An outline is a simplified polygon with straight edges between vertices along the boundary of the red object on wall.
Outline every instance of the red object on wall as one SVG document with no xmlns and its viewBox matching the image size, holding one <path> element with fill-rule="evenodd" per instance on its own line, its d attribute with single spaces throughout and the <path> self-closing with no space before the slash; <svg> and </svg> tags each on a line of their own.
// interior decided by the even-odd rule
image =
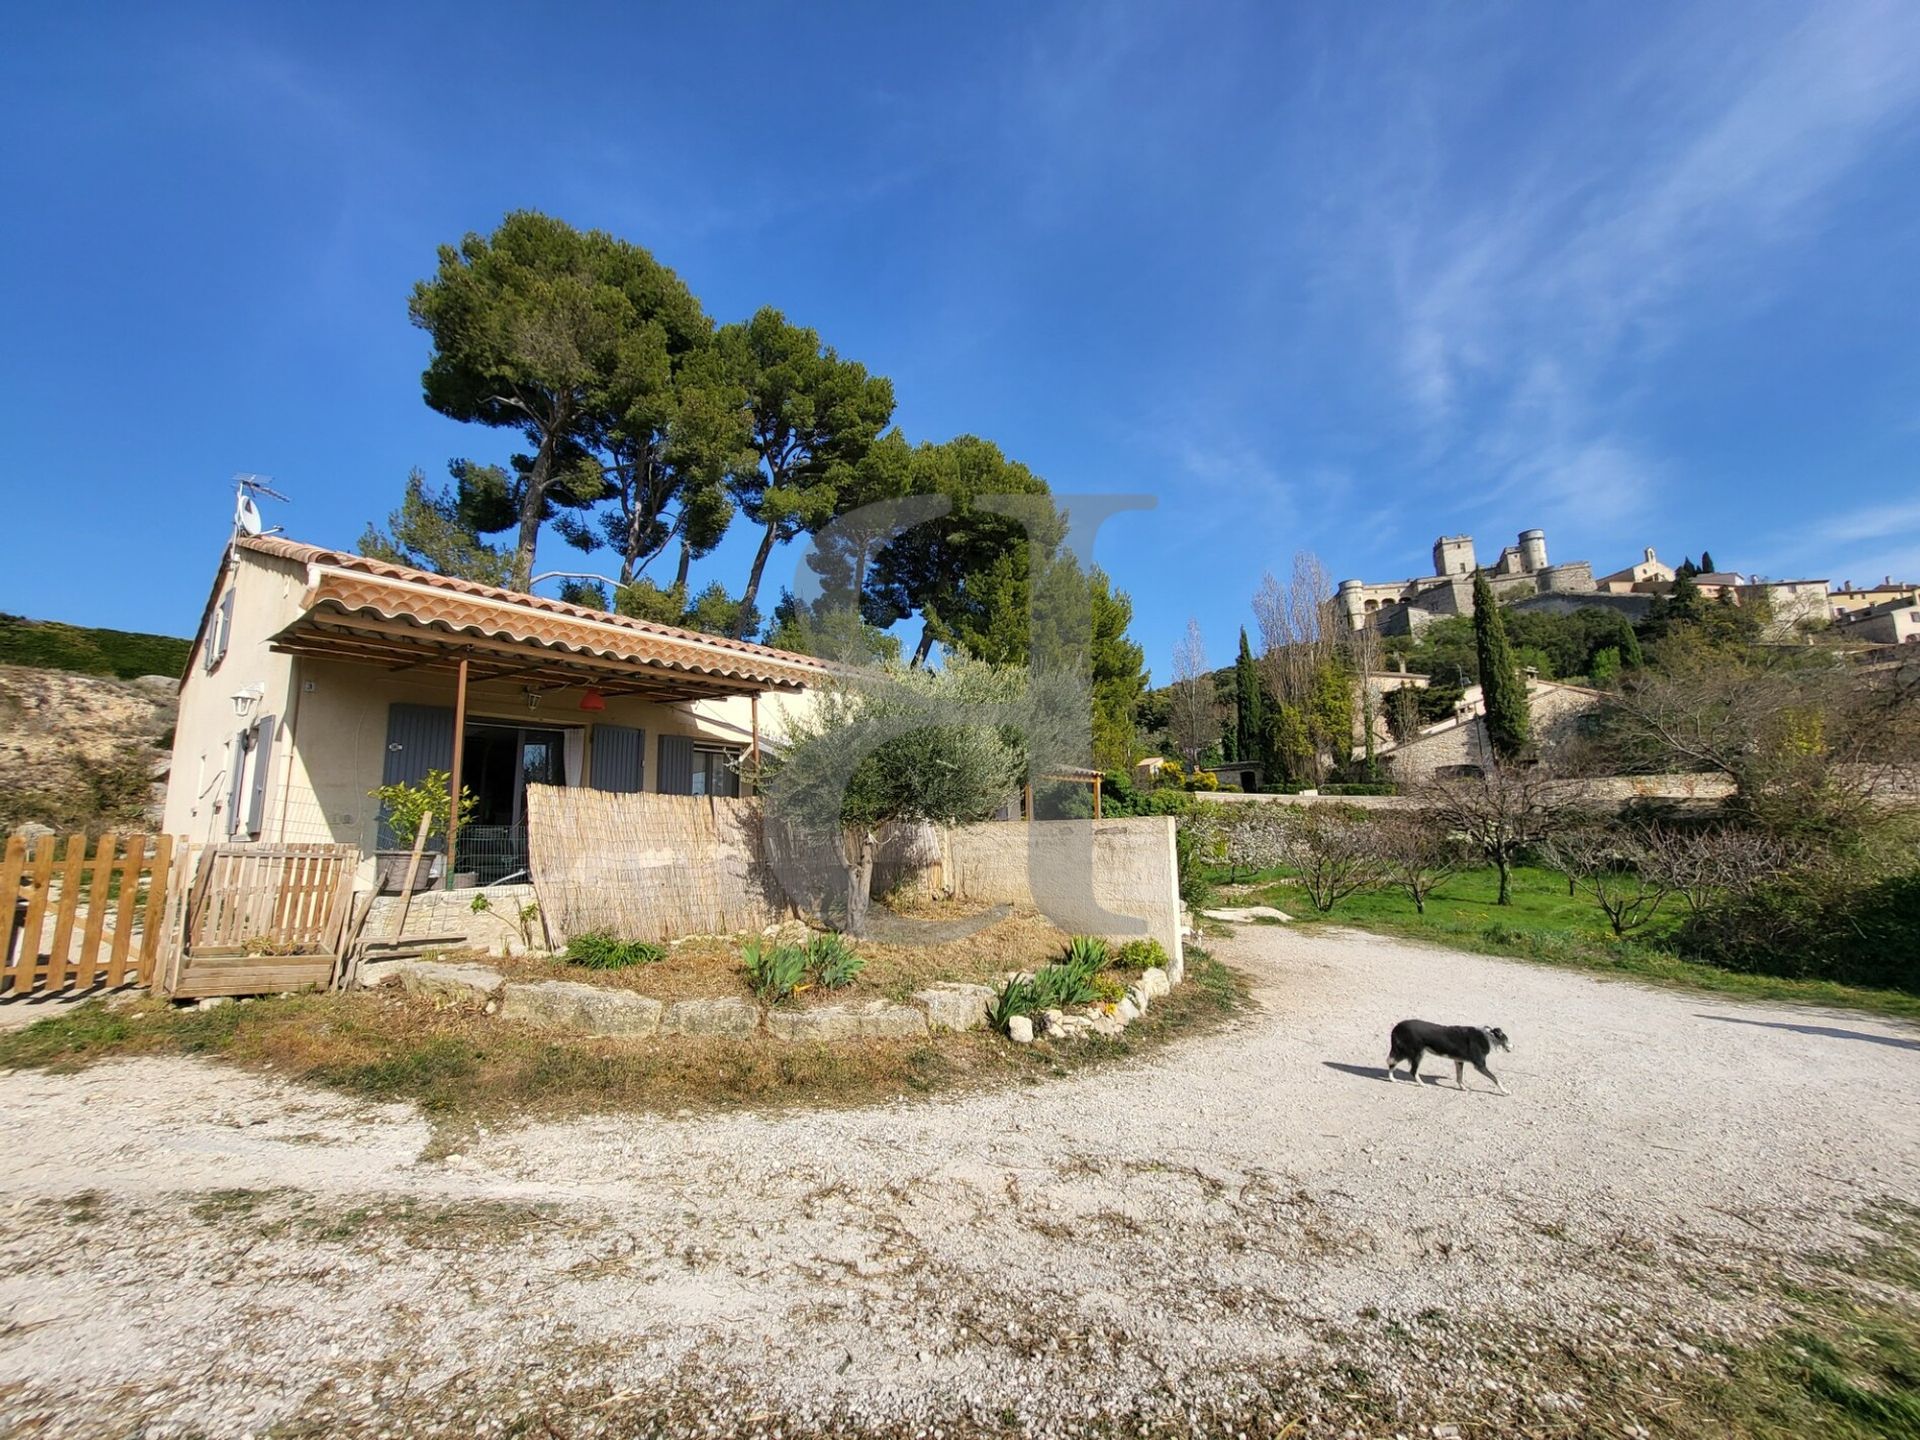
<svg viewBox="0 0 1920 1440">
<path fill-rule="evenodd" d="M 606 707 L 605 699 L 598 689 L 589 687 L 584 693 L 579 703 L 579 709 L 583 711 L 603 711 Z"/>
</svg>

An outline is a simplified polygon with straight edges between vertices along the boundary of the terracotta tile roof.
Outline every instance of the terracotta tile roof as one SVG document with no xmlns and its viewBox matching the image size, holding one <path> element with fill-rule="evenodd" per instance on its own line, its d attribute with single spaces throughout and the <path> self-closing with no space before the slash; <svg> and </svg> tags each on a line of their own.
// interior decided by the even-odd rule
<svg viewBox="0 0 1920 1440">
<path fill-rule="evenodd" d="M 237 548 L 309 566 L 309 587 L 302 606 L 310 613 L 319 610 L 365 616 L 658 667 L 787 688 L 819 684 L 831 671 L 815 657 L 592 609 L 276 537 L 243 537 L 235 542 Z"/>
</svg>

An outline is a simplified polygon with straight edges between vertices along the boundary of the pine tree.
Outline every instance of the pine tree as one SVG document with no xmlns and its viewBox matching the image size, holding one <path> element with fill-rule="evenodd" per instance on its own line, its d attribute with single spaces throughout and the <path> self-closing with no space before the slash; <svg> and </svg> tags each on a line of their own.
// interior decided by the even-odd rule
<svg viewBox="0 0 1920 1440">
<path fill-rule="evenodd" d="M 1513 760 L 1527 747 L 1529 731 L 1529 707 L 1525 684 L 1506 633 L 1504 616 L 1483 574 L 1474 575 L 1474 627 L 1479 674 L 1483 696 L 1488 737 L 1495 755 L 1502 760 Z"/>
<path fill-rule="evenodd" d="M 1251 651 L 1246 631 L 1241 627 L 1239 651 L 1235 669 L 1236 693 L 1236 741 L 1237 759 L 1248 762 L 1264 759 L 1263 751 L 1265 736 L 1264 698 L 1258 669 Z"/>
<path fill-rule="evenodd" d="M 1703 550 L 1700 562 L 1700 573 L 1715 573 L 1716 567 L 1710 552 Z"/>
</svg>

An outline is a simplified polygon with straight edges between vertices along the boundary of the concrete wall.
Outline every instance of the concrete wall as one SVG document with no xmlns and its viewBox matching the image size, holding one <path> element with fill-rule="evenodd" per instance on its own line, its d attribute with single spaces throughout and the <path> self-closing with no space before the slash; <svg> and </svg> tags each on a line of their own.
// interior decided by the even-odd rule
<svg viewBox="0 0 1920 1440">
<path fill-rule="evenodd" d="M 958 898 L 1037 907 L 1064 929 L 1122 940 L 1146 936 L 1159 941 L 1171 956 L 1176 976 L 1184 969 L 1173 821 L 1171 817 L 1136 817 L 1099 820 L 992 823 L 956 828 L 947 835 L 946 886 Z"/>
<path fill-rule="evenodd" d="M 476 948 L 500 955 L 544 952 L 548 948 L 542 923 L 537 918 L 530 923 L 531 947 L 524 941 L 517 918 L 523 906 L 537 902 L 532 884 L 506 884 L 481 889 L 433 890 L 415 895 L 407 910 L 405 933 L 410 936 L 446 936 L 464 948 Z M 391 939 L 401 903 L 398 896 L 376 897 L 363 934 L 370 939 Z M 488 909 L 478 913 L 473 908 L 476 897 L 485 897 Z"/>
</svg>

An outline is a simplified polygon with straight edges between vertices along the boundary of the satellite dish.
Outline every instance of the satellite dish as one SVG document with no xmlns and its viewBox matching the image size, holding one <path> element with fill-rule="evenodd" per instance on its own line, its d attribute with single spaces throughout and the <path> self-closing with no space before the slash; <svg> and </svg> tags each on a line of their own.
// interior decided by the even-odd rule
<svg viewBox="0 0 1920 1440">
<path fill-rule="evenodd" d="M 237 502 L 234 522 L 237 530 L 248 536 L 257 536 L 261 534 L 263 527 L 262 517 L 251 495 L 242 493 Z"/>
</svg>

